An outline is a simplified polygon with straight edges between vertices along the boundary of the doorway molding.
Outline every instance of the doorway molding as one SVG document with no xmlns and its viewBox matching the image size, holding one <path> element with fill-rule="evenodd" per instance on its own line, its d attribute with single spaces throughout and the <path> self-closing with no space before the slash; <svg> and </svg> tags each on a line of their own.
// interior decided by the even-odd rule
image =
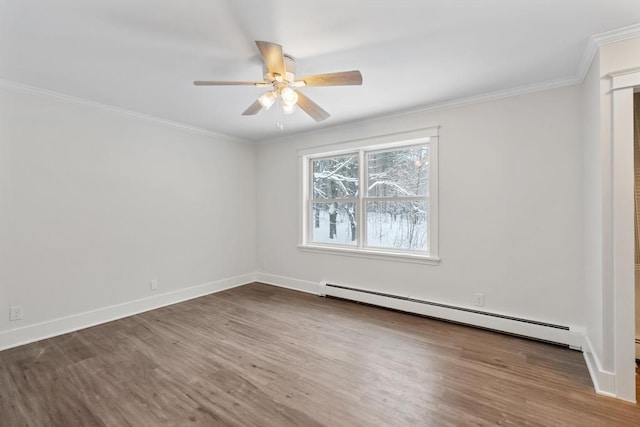
<svg viewBox="0 0 640 427">
<path fill-rule="evenodd" d="M 633 195 L 634 189 L 633 130 L 634 120 L 633 101 L 634 91 L 640 87 L 640 67 L 607 74 L 611 80 L 612 144 L 612 189 L 613 291 L 613 312 L 615 383 L 615 394 L 617 398 L 636 402 L 635 365 L 635 292 L 634 201 Z"/>
</svg>

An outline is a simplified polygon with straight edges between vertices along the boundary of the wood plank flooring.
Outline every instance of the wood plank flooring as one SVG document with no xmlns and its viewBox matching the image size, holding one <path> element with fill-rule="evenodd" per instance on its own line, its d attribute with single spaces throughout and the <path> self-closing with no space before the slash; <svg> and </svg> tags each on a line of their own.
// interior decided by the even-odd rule
<svg viewBox="0 0 640 427">
<path fill-rule="evenodd" d="M 338 300 L 328 299 L 260 284 L 252 284 L 39 342 L 0 352 L 0 426 L 406 426 L 527 425 L 537 426 L 640 425 L 640 407 L 594 394 L 582 353 L 546 344 Z"/>
</svg>

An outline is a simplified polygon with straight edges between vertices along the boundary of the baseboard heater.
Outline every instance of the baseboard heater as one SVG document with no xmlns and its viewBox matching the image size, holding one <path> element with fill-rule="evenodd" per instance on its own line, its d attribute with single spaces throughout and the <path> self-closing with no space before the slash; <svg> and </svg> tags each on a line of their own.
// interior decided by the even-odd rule
<svg viewBox="0 0 640 427">
<path fill-rule="evenodd" d="M 320 295 L 363 303 L 439 319 L 523 337 L 530 338 L 576 349 L 582 349 L 582 339 L 581 335 L 571 331 L 569 326 L 555 324 L 462 307 L 375 291 L 322 282 L 320 286 Z"/>
</svg>

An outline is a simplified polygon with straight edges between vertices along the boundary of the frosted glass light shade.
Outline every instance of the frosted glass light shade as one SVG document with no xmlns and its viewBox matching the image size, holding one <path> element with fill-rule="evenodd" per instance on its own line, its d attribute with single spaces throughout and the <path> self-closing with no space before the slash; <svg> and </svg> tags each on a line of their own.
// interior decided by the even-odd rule
<svg viewBox="0 0 640 427">
<path fill-rule="evenodd" d="M 263 94 L 263 95 L 258 98 L 258 101 L 262 107 L 266 110 L 268 110 L 274 103 L 276 99 L 276 94 L 272 91 L 270 91 Z"/>
<path fill-rule="evenodd" d="M 295 90 L 292 89 L 288 87 L 287 87 L 283 89 L 282 88 L 281 95 L 280 93 L 284 105 L 289 106 L 293 106 L 297 103 L 298 99 L 298 95 Z"/>
</svg>

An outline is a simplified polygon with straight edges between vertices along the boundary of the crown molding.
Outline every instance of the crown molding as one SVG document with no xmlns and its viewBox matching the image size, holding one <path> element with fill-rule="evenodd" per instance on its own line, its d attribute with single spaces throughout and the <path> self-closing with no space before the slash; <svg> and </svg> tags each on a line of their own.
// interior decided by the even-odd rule
<svg viewBox="0 0 640 427">
<path fill-rule="evenodd" d="M 479 95 L 455 99 L 414 108 L 401 110 L 389 113 L 385 113 L 364 119 L 352 121 L 329 127 L 325 127 L 310 131 L 302 131 L 258 141 L 262 144 L 268 144 L 302 134 L 315 134 L 347 127 L 358 124 L 363 124 L 385 118 L 400 116 L 417 112 L 429 112 L 493 101 L 510 97 L 538 92 L 582 83 L 594 59 L 599 47 L 612 43 L 640 37 L 640 23 L 590 36 L 588 40 L 578 67 L 577 73 L 573 76 L 536 83 L 488 93 Z"/>
<path fill-rule="evenodd" d="M 622 41 L 640 36 L 640 23 L 628 26 L 595 35 L 591 37 L 597 46 L 602 46 L 608 44 L 617 42 Z"/>
<path fill-rule="evenodd" d="M 0 79 L 0 87 L 47 98 L 68 102 L 113 113 L 122 116 L 132 118 L 164 125 L 172 128 L 210 137 L 227 142 L 249 144 L 253 144 L 252 141 L 221 133 L 158 117 L 101 103 L 78 97 L 73 96 L 28 85 L 4 79 Z"/>
<path fill-rule="evenodd" d="M 529 94 L 573 85 L 581 83 L 577 78 L 573 76 L 563 78 L 555 79 L 542 82 L 519 86 L 511 88 L 463 98 L 427 105 L 422 107 L 398 112 L 394 114 L 386 115 L 383 117 L 391 117 L 397 115 L 402 115 L 415 112 L 429 112 L 458 107 L 482 103 L 489 102 L 521 95 Z"/>
<path fill-rule="evenodd" d="M 535 93 L 558 88 L 580 84 L 581 82 L 577 77 L 573 76 L 563 78 L 550 80 L 482 94 L 439 102 L 422 106 L 405 109 L 384 113 L 363 119 L 346 122 L 331 126 L 310 130 L 304 130 L 266 139 L 261 141 L 257 141 L 258 144 L 268 144 L 280 141 L 303 134 L 310 135 L 333 131 L 357 125 L 361 125 L 384 119 L 407 115 L 413 113 L 441 111 L 447 109 L 473 105 L 509 98 L 516 96 Z"/>
<path fill-rule="evenodd" d="M 429 112 L 493 101 L 520 95 L 528 94 L 582 83 L 594 59 L 599 47 L 609 44 L 634 38 L 640 37 L 640 23 L 594 35 L 589 38 L 581 59 L 576 75 L 507 89 L 474 96 L 456 99 L 428 105 L 417 108 L 403 110 L 371 117 L 366 119 L 344 123 L 336 126 L 319 129 L 311 132 L 317 133 L 332 129 L 332 130 L 357 124 L 362 124 L 384 118 L 404 115 L 417 112 Z M 303 131 L 295 134 L 290 134 L 285 137 L 278 137 L 266 140 L 263 143 L 270 143 L 293 135 L 310 132 Z"/>
<path fill-rule="evenodd" d="M 156 123 L 229 142 L 248 144 L 267 144 L 302 134 L 314 134 L 379 120 L 419 112 L 430 112 L 493 101 L 520 95 L 528 94 L 582 83 L 600 47 L 609 44 L 634 38 L 640 37 L 640 23 L 594 35 L 589 38 L 586 45 L 575 75 L 563 78 L 546 81 L 468 97 L 460 98 L 392 112 L 388 112 L 364 119 L 346 122 L 332 126 L 319 128 L 314 130 L 304 130 L 261 140 L 242 139 L 238 137 L 201 128 L 186 124 L 85 99 L 11 81 L 0 78 L 0 87 L 6 88 L 50 98 L 78 104 L 111 112 L 119 115 Z"/>
<path fill-rule="evenodd" d="M 595 57 L 598 50 L 601 46 L 634 38 L 640 37 L 640 24 L 634 24 L 632 25 L 605 32 L 591 36 L 587 42 L 576 75 L 578 83 L 582 83 Z"/>
</svg>

